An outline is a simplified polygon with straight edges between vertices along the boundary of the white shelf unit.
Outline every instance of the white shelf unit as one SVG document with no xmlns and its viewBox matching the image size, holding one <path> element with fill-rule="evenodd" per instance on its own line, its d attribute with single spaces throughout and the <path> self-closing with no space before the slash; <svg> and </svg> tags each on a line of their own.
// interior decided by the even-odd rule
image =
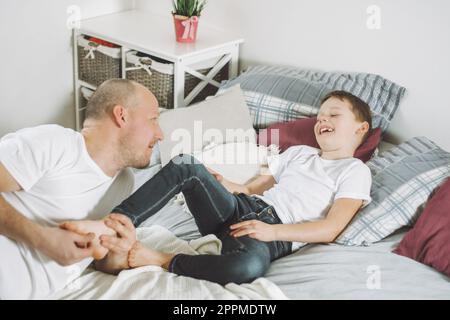
<svg viewBox="0 0 450 320">
<path fill-rule="evenodd" d="M 80 29 L 74 29 L 73 36 L 75 106 L 76 118 L 76 129 L 80 131 L 82 123 L 80 115 L 83 110 L 80 106 L 80 91 L 83 86 L 95 91 L 95 86 L 79 79 L 78 72 L 78 59 L 77 40 L 79 35 L 85 35 L 95 37 L 121 46 L 121 77 L 126 79 L 126 53 L 132 49 L 164 60 L 173 63 L 174 67 L 173 99 L 175 108 L 188 106 L 195 97 L 209 84 L 219 87 L 219 83 L 212 79 L 228 62 L 228 78 L 234 78 L 238 73 L 239 46 L 245 41 L 240 37 L 200 22 L 196 43 L 176 43 L 172 17 L 170 13 L 166 16 L 162 16 L 135 10 L 123 12 L 101 16 L 81 21 Z M 204 75 L 193 69 L 191 65 L 216 58 L 217 62 L 208 73 Z M 185 97 L 184 85 L 186 72 L 201 80 L 193 90 Z"/>
</svg>

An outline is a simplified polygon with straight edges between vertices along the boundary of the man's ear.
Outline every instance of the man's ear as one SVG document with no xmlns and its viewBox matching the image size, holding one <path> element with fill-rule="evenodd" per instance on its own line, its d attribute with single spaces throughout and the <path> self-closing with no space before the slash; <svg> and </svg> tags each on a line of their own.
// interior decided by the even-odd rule
<svg viewBox="0 0 450 320">
<path fill-rule="evenodd" d="M 365 133 L 369 131 L 369 125 L 367 121 L 364 121 L 359 127 L 356 132 L 359 133 L 365 134 Z"/>
<path fill-rule="evenodd" d="M 120 127 L 123 127 L 126 123 L 128 120 L 129 115 L 128 114 L 127 109 L 125 108 L 121 105 L 115 105 L 113 108 L 112 113 L 113 119 L 116 124 Z"/>
</svg>

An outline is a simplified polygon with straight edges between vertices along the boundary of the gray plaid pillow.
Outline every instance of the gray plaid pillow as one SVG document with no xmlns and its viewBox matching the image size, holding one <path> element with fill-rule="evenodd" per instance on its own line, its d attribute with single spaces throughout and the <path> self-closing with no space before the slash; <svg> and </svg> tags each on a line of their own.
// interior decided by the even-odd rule
<svg viewBox="0 0 450 320">
<path fill-rule="evenodd" d="M 421 213 L 426 202 L 433 190 L 450 175 L 450 153 L 443 150 L 431 141 L 424 137 L 416 137 L 386 152 L 381 156 L 375 157 L 366 163 L 372 171 L 372 185 L 371 192 L 372 202 L 365 207 L 357 214 L 349 225 L 334 242 L 345 245 L 362 245 L 367 246 L 388 236 L 403 226 L 412 226 Z"/>
<path fill-rule="evenodd" d="M 394 115 L 405 92 L 404 88 L 378 75 L 363 73 L 324 72 L 307 70 L 290 67 L 255 66 L 248 69 L 235 79 L 223 83 L 221 89 L 228 88 L 239 83 L 244 93 L 248 91 L 277 98 L 291 102 L 307 105 L 317 109 L 323 96 L 332 90 L 345 90 L 359 97 L 370 105 L 373 113 L 373 127 L 380 127 L 384 133 L 388 127 L 390 122 Z M 259 105 L 251 101 L 246 102 L 256 110 L 260 108 L 265 109 L 265 105 Z"/>
<path fill-rule="evenodd" d="M 253 127 L 256 129 L 263 129 L 273 124 L 291 121 L 302 118 L 312 117 L 318 114 L 318 108 L 285 100 L 268 95 L 252 91 L 243 91 L 248 108 L 253 121 Z"/>
</svg>

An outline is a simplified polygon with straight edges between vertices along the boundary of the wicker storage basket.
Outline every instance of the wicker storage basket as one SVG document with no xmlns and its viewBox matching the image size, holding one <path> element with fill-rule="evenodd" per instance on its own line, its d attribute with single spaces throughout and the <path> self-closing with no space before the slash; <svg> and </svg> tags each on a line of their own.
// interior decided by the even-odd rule
<svg viewBox="0 0 450 320">
<path fill-rule="evenodd" d="M 127 52 L 126 74 L 126 78 L 137 81 L 149 89 L 157 97 L 160 108 L 174 109 L 173 99 L 174 91 L 174 68 L 173 63 L 149 56 L 139 56 L 136 51 Z M 185 97 L 190 93 L 201 80 L 189 74 L 185 73 Z M 219 90 L 215 86 L 208 84 L 195 98 L 192 103 L 203 100 L 208 96 L 213 95 Z M 218 60 L 214 59 L 208 62 L 202 63 L 198 68 L 194 66 L 193 68 L 205 75 L 210 71 Z M 228 79 L 228 63 L 218 72 L 214 78 L 218 82 Z"/>
<path fill-rule="evenodd" d="M 192 100 L 191 104 L 197 102 L 204 100 L 206 97 L 211 96 L 217 94 L 218 88 L 210 84 L 209 84 Z M 194 89 L 197 84 L 201 82 L 201 80 L 195 77 L 190 74 L 186 73 L 185 76 L 185 97 Z M 224 80 L 228 80 L 228 72 L 229 68 L 227 63 L 215 76 L 213 79 L 219 83 Z M 197 70 L 200 74 L 206 75 L 213 68 L 212 67 L 208 68 L 205 68 Z"/>
<path fill-rule="evenodd" d="M 108 79 L 121 77 L 121 48 L 113 48 L 101 45 L 97 43 L 89 41 L 82 36 L 78 36 L 78 63 L 79 79 L 93 85 L 97 86 Z"/>
</svg>

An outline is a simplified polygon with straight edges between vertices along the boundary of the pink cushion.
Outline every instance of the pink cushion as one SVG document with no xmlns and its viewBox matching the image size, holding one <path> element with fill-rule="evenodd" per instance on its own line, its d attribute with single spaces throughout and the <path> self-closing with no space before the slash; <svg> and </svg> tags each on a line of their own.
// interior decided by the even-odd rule
<svg viewBox="0 0 450 320">
<path fill-rule="evenodd" d="M 317 120 L 316 117 L 311 118 L 306 118 L 272 125 L 265 129 L 260 130 L 258 137 L 258 143 L 261 145 L 271 145 L 271 130 L 278 129 L 279 131 L 279 143 L 280 151 L 283 152 L 291 146 L 298 145 L 306 145 L 317 148 L 320 148 L 316 140 L 314 132 L 314 126 Z M 381 136 L 381 128 L 375 128 L 370 133 L 368 137 L 363 144 L 359 146 L 354 155 L 354 157 L 359 159 L 365 162 L 369 160 L 380 142 Z"/>
<path fill-rule="evenodd" d="M 425 208 L 416 222 L 413 228 L 404 237 L 397 248 L 392 252 L 413 259 L 424 264 L 428 265 L 445 274 L 450 277 L 450 181 L 448 178 L 427 203 Z"/>
</svg>

